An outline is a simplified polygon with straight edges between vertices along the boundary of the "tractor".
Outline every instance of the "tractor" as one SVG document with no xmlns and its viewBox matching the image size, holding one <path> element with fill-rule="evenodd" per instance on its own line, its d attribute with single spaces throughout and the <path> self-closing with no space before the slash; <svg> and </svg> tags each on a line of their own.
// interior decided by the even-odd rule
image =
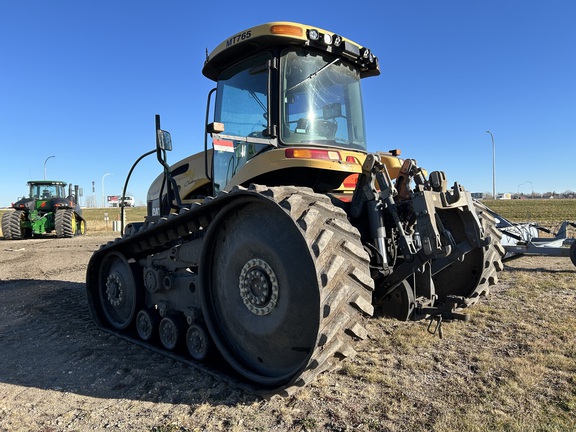
<svg viewBox="0 0 576 432">
<path fill-rule="evenodd" d="M 288 394 L 314 380 L 319 373 L 337 367 L 340 361 L 355 354 L 354 342 L 367 336 L 364 319 L 376 313 L 402 320 L 429 320 L 435 330 L 444 321 L 467 318 L 466 310 L 497 282 L 503 251 L 493 217 L 457 181 L 449 188 L 445 172 L 422 170 L 413 158 L 402 158 L 399 150 L 368 152 L 360 80 L 380 74 L 378 58 L 369 49 L 338 34 L 317 27 L 288 22 L 272 22 L 239 32 L 218 45 L 207 57 L 202 73 L 216 85 L 208 94 L 203 151 L 171 165 L 166 160 L 172 144 L 169 132 L 162 130 L 156 116 L 156 149 L 145 154 L 155 154 L 163 170 L 148 190 L 146 220 L 125 226 L 122 237 L 101 247 L 90 259 L 86 275 L 88 304 L 94 321 L 101 329 L 239 383 L 255 392 Z"/>
<path fill-rule="evenodd" d="M 13 210 L 5 212 L 2 216 L 1 229 L 6 240 L 18 240 L 46 234 L 55 231 L 57 237 L 69 238 L 78 235 L 84 234 L 86 230 L 86 224 L 82 216 L 82 211 L 78 202 L 78 195 L 79 189 L 76 185 L 73 192 L 71 184 L 66 191 L 67 183 L 62 181 L 42 180 L 28 181 L 29 195 L 12 204 Z"/>
</svg>

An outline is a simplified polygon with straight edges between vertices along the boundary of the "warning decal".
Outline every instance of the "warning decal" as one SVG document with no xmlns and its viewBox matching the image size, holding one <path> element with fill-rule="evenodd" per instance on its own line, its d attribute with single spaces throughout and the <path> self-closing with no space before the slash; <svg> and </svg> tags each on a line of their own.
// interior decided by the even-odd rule
<svg viewBox="0 0 576 432">
<path fill-rule="evenodd" d="M 234 150 L 234 146 L 232 141 L 224 140 L 216 140 L 216 138 L 213 142 L 214 150 L 216 151 L 233 152 Z"/>
</svg>

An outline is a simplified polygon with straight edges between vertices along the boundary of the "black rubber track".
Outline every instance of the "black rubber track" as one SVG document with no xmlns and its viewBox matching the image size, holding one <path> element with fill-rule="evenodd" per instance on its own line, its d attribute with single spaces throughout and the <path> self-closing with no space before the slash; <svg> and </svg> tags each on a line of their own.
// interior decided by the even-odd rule
<svg viewBox="0 0 576 432">
<path fill-rule="evenodd" d="M 498 230 L 493 216 L 486 210 L 483 204 L 475 202 L 475 210 L 481 224 L 483 238 L 488 238 L 489 242 L 486 246 L 473 250 L 467 254 L 462 262 L 455 262 L 434 276 L 434 283 L 441 302 L 447 294 L 451 294 L 465 297 L 467 308 L 477 303 L 481 296 L 487 296 L 490 291 L 490 287 L 497 284 L 499 271 L 503 270 L 502 258 L 506 254 L 501 242 L 502 233 Z"/>
<path fill-rule="evenodd" d="M 490 291 L 490 287 L 496 285 L 498 281 L 498 273 L 504 269 L 502 259 L 505 254 L 505 250 L 501 243 L 502 233 L 496 226 L 495 220 L 491 213 L 485 210 L 485 206 L 475 201 L 475 209 L 484 230 L 484 235 L 490 237 L 490 243 L 483 248 L 484 252 L 484 268 L 478 284 L 474 290 L 467 295 L 467 307 L 476 304 L 481 296 L 487 296 Z"/>
<path fill-rule="evenodd" d="M 336 367 L 342 359 L 355 355 L 353 346 L 356 339 L 366 337 L 366 332 L 361 323 L 363 315 L 373 314 L 372 299 L 373 283 L 369 271 L 369 258 L 362 246 L 359 233 L 348 221 L 345 212 L 332 205 L 328 197 L 314 193 L 309 189 L 290 187 L 269 187 L 252 186 L 248 189 L 236 188 L 231 192 L 209 199 L 203 204 L 142 227 L 137 231 L 107 244 L 95 252 L 89 263 L 87 271 L 87 293 L 90 310 L 95 321 L 101 328 L 131 341 L 192 365 L 220 378 L 252 392 L 263 394 L 276 393 L 289 394 L 314 380 L 319 373 Z M 315 268 L 318 303 L 318 325 L 313 336 L 314 345 L 307 359 L 287 381 L 270 385 L 262 385 L 257 378 L 251 382 L 245 382 L 246 376 L 235 374 L 227 375 L 212 364 L 202 364 L 175 353 L 163 350 L 160 344 L 152 345 L 138 338 L 133 328 L 122 331 L 110 328 L 98 302 L 98 289 L 99 271 L 103 258 L 112 251 L 120 253 L 132 262 L 166 249 L 176 242 L 195 238 L 207 231 L 220 212 L 231 206 L 241 207 L 245 201 L 256 201 L 281 208 L 297 227 L 301 234 L 306 249 L 301 252 L 310 256 Z M 141 272 L 140 268 L 135 265 L 135 271 Z"/>
<path fill-rule="evenodd" d="M 57 237 L 66 238 L 70 238 L 74 236 L 74 230 L 73 223 L 75 216 L 73 209 L 62 209 L 56 211 L 55 216 L 55 229 Z"/>
</svg>

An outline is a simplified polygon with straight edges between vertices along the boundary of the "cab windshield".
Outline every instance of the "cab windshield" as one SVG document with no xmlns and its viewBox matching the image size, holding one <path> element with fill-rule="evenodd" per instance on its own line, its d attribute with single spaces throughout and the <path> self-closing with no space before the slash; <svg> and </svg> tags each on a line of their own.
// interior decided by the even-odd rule
<svg viewBox="0 0 576 432">
<path fill-rule="evenodd" d="M 314 144 L 366 150 L 366 144 L 359 71 L 341 60 L 326 53 L 305 51 L 298 48 L 289 48 L 283 52 L 281 59 L 281 96 L 281 141 L 289 145 L 302 144 L 307 145 Z"/>
<path fill-rule="evenodd" d="M 59 184 L 30 184 L 30 192 L 29 194 L 30 198 L 43 199 L 47 199 L 65 197 L 65 189 L 63 185 Z"/>
</svg>

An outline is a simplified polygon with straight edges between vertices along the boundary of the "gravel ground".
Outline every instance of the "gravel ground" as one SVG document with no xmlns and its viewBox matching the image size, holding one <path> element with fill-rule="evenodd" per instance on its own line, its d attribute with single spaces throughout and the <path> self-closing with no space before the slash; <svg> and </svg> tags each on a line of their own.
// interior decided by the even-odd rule
<svg viewBox="0 0 576 432">
<path fill-rule="evenodd" d="M 163 423 L 166 418 L 177 419 L 190 413 L 188 403 L 207 391 L 220 391 L 229 394 L 234 391 L 205 374 L 113 337 L 96 329 L 88 311 L 85 296 L 85 269 L 92 252 L 109 239 L 101 237 L 79 237 L 72 239 L 50 239 L 15 241 L 1 241 L 0 246 L 0 342 L 2 349 L 0 356 L 0 430 L 83 430 L 126 429 L 149 430 L 152 426 Z"/>
</svg>

